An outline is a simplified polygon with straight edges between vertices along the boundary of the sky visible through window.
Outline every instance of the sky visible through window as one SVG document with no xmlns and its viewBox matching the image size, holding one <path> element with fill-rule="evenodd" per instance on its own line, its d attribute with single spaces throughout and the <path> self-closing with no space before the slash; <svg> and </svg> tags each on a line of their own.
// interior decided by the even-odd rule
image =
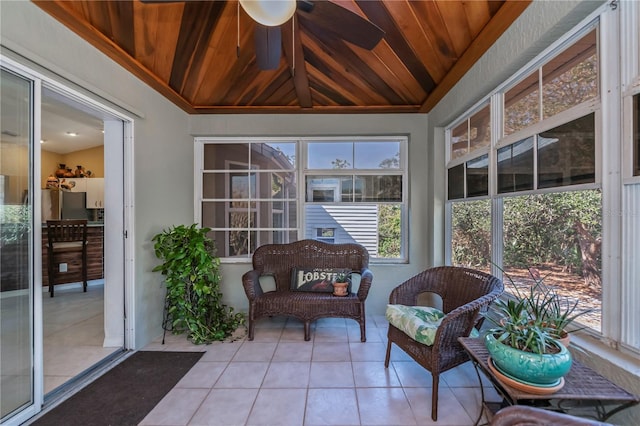
<svg viewBox="0 0 640 426">
<path fill-rule="evenodd" d="M 333 162 L 337 159 L 346 161 L 349 166 L 343 168 L 370 169 L 378 169 L 383 161 L 396 158 L 400 150 L 399 143 L 395 142 L 386 141 L 382 142 L 313 142 L 308 145 L 308 169 L 335 169 Z M 397 164 L 395 168 L 399 168 Z"/>
</svg>

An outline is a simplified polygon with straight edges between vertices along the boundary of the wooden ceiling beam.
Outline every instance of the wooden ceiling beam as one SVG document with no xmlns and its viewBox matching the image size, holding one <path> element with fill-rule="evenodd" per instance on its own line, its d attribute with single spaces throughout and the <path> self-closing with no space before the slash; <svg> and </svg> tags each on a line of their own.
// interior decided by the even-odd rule
<svg viewBox="0 0 640 426">
<path fill-rule="evenodd" d="M 305 21 L 303 25 L 305 29 L 305 38 L 313 43 L 305 43 L 305 56 L 310 65 L 323 72 L 329 78 L 330 84 L 340 88 L 343 96 L 351 98 L 357 97 L 361 102 L 355 102 L 356 106 L 361 103 L 378 104 L 385 102 L 392 104 L 403 104 L 404 100 L 376 73 L 372 69 L 367 62 L 353 52 L 346 42 L 309 21 Z M 361 49 L 354 45 L 353 49 Z"/>
<path fill-rule="evenodd" d="M 533 0 L 507 0 L 484 28 L 472 42 L 469 47 L 434 90 L 430 93 L 420 109 L 420 112 L 429 112 L 453 87 L 462 77 L 488 50 L 506 30 L 530 4 Z"/>
<path fill-rule="evenodd" d="M 376 2 L 364 0 L 355 1 L 369 19 L 381 28 L 385 33 L 384 39 L 397 54 L 400 59 L 404 62 L 411 73 L 414 77 L 422 86 L 425 92 L 429 93 L 435 88 L 436 84 L 426 68 L 413 51 L 413 50 L 402 34 L 402 30 L 397 26 L 393 18 L 385 6 L 383 2 Z"/>
<path fill-rule="evenodd" d="M 179 33 L 169 84 L 175 90 L 182 93 L 188 77 L 192 70 L 198 70 L 202 65 L 209 44 L 209 40 L 225 6 L 226 2 L 203 2 L 196 1 L 185 3 Z"/>
<path fill-rule="evenodd" d="M 311 108 L 313 105 L 304 55 L 299 29 L 299 24 L 295 14 L 291 23 L 286 23 L 282 25 L 282 39 L 284 55 L 292 75 L 296 94 L 300 107 L 305 108 Z"/>
<path fill-rule="evenodd" d="M 421 105 L 381 106 L 359 106 L 354 109 L 354 107 L 336 106 L 332 105 L 328 106 L 315 106 L 309 109 L 303 109 L 296 105 L 294 106 L 195 106 L 196 113 L 203 114 L 291 114 L 295 113 L 344 114 L 361 114 L 396 113 L 417 113 Z"/>
<path fill-rule="evenodd" d="M 109 20 L 111 25 L 111 29 L 113 37 L 118 44 L 133 57 L 136 57 L 134 33 L 134 17 L 133 2 L 125 2 L 119 1 L 117 2 L 103 2 L 107 4 Z"/>
</svg>

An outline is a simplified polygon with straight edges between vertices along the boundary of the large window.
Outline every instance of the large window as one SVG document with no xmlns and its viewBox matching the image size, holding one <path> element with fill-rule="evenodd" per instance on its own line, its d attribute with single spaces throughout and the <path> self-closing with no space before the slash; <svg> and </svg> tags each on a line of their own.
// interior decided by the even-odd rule
<svg viewBox="0 0 640 426">
<path fill-rule="evenodd" d="M 211 236 L 216 242 L 219 256 L 227 258 L 246 259 L 262 244 L 291 242 L 305 237 L 333 243 L 356 242 L 366 247 L 373 259 L 397 261 L 403 259 L 404 226 L 406 211 L 405 205 L 406 169 L 405 165 L 406 137 L 388 138 L 303 140 L 296 138 L 272 141 L 256 140 L 218 140 L 202 138 L 197 141 L 197 162 L 201 163 L 196 176 L 196 197 L 199 209 L 196 219 L 201 225 L 212 229 Z"/>
<path fill-rule="evenodd" d="M 365 246 L 372 257 L 380 259 L 402 259 L 402 228 L 404 209 L 404 187 L 403 183 L 405 179 L 403 154 L 404 138 L 398 139 L 350 141 L 346 140 L 317 140 L 307 142 L 307 163 L 304 171 L 305 193 L 305 238 L 314 238 L 319 230 L 334 227 L 334 242 L 358 242 Z"/>
<path fill-rule="evenodd" d="M 297 204 L 296 143 L 284 141 L 262 142 L 236 142 L 207 143 L 202 145 L 202 170 L 200 188 L 201 225 L 212 229 L 210 236 L 215 240 L 220 257 L 248 257 L 259 245 L 267 243 L 296 241 L 297 237 Z"/>
<path fill-rule="evenodd" d="M 592 310 L 589 315 L 580 318 L 584 326 L 601 332 L 602 288 L 601 280 L 602 202 L 601 179 L 598 175 L 597 130 L 599 116 L 597 32 L 595 28 L 542 62 L 490 96 L 489 100 L 495 107 L 490 110 L 501 114 L 500 119 L 491 119 L 488 106 L 473 110 L 450 127 L 447 133 L 449 152 L 447 179 L 450 235 L 449 248 L 451 263 L 490 271 L 492 262 L 504 269 L 517 283 L 526 281 L 531 266 L 548 278 L 544 281 L 569 298 L 579 299 L 583 308 Z M 489 144 L 482 144 L 473 151 L 471 142 L 473 130 L 469 124 L 480 121 L 493 124 L 483 134 L 494 135 Z"/>
</svg>

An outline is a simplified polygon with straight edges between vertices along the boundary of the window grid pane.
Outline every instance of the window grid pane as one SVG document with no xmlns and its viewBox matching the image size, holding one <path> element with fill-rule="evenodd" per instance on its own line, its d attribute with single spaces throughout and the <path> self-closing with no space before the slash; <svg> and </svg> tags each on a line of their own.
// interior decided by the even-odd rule
<svg viewBox="0 0 640 426">
<path fill-rule="evenodd" d="M 468 127 L 468 120 L 464 121 L 451 130 L 451 140 L 450 144 L 451 148 L 451 152 L 450 155 L 451 159 L 455 159 L 464 156 L 468 151 L 469 142 Z"/>
<path fill-rule="evenodd" d="M 505 93 L 504 98 L 504 136 L 509 135 L 515 132 L 526 128 L 540 121 L 539 94 L 539 83 L 538 72 L 536 71 L 530 75 Z"/>
<path fill-rule="evenodd" d="M 296 142 L 263 143 L 259 142 L 241 142 L 239 143 L 215 143 L 205 144 L 203 148 L 203 162 L 205 170 L 202 175 L 202 226 L 212 228 L 211 235 L 217 243 L 219 255 L 223 257 L 248 257 L 259 245 L 274 242 L 273 238 L 280 242 L 290 242 L 291 230 L 297 230 L 297 198 L 295 160 Z"/>
<path fill-rule="evenodd" d="M 543 66 L 543 90 L 542 88 L 544 119 L 548 118 L 579 104 L 597 98 L 598 94 L 598 74 L 596 40 L 596 31 L 594 30 Z"/>
<path fill-rule="evenodd" d="M 538 188 L 547 188 L 595 182 L 595 115 L 591 114 L 542 133 L 538 137 L 537 151 L 538 159 Z"/>
<path fill-rule="evenodd" d="M 505 193 L 518 191 L 533 190 L 533 136 L 500 149 L 497 154 L 498 160 L 497 170 L 498 178 L 498 193 Z"/>
<path fill-rule="evenodd" d="M 452 265 L 468 267 L 490 272 L 491 250 L 491 201 L 487 200 L 482 200 L 458 202 L 452 203 L 451 215 L 452 233 L 451 249 L 452 255 Z"/>
<path fill-rule="evenodd" d="M 464 176 L 464 163 L 459 165 L 448 169 L 448 199 L 450 200 L 463 198 L 465 197 L 464 188 L 465 179 Z"/>
<path fill-rule="evenodd" d="M 466 162 L 467 197 L 484 196 L 488 195 L 488 190 L 489 186 L 488 182 L 489 174 L 489 160 L 488 155 L 484 155 L 476 159 Z"/>
<path fill-rule="evenodd" d="M 489 146 L 491 141 L 490 114 L 490 105 L 487 105 L 479 111 L 471 116 L 469 121 L 470 127 L 469 144 L 470 142 L 470 151 L 473 152 L 474 150 Z"/>
<path fill-rule="evenodd" d="M 587 190 L 518 196 L 505 198 L 503 212 L 503 232 L 504 236 L 503 269 L 513 278 L 517 285 L 527 289 L 531 284 L 528 268 L 534 268 L 533 272 L 545 278 L 544 283 L 572 301 L 580 300 L 579 310 L 590 308 L 592 312 L 578 318 L 578 322 L 597 331 L 601 330 L 601 312 L 602 292 L 601 273 L 602 199 L 600 190 Z M 505 283 L 505 290 L 514 292 L 508 280 Z"/>
</svg>

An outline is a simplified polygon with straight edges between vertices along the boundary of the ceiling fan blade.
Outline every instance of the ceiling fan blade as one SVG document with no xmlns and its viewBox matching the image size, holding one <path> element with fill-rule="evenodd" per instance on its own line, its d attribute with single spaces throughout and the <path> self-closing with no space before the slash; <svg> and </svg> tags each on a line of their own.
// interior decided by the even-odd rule
<svg viewBox="0 0 640 426">
<path fill-rule="evenodd" d="M 281 56 L 281 28 L 278 26 L 272 27 L 256 23 L 255 32 L 255 46 L 256 58 L 259 69 L 264 70 L 270 70 L 277 69 L 279 65 Z"/>
<path fill-rule="evenodd" d="M 330 1 L 316 1 L 311 4 L 311 11 L 308 12 L 309 7 L 300 7 L 300 2 L 298 2 L 298 11 L 300 15 L 310 21 L 335 34 L 346 41 L 363 48 L 369 50 L 373 49 L 385 35 L 384 31 L 372 22 L 352 11 Z M 307 5 L 312 2 L 304 1 Z"/>
<path fill-rule="evenodd" d="M 312 11 L 314 6 L 314 3 L 310 0 L 297 0 L 297 9 L 308 13 Z"/>
</svg>

